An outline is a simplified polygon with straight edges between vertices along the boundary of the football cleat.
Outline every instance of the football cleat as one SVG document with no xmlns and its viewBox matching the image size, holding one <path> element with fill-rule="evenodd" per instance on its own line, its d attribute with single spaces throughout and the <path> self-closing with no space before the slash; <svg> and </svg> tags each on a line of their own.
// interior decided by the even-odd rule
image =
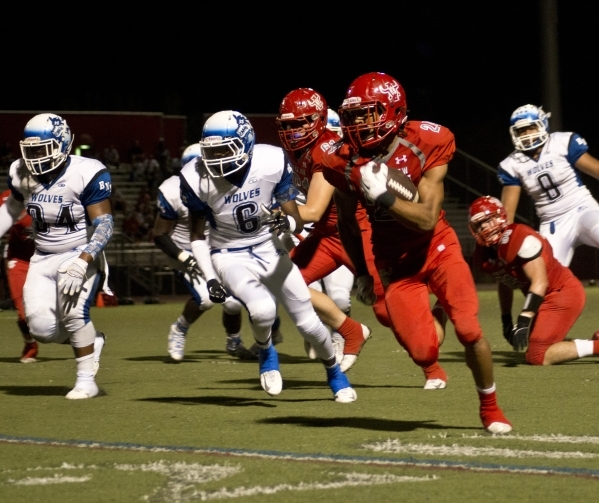
<svg viewBox="0 0 599 503">
<path fill-rule="evenodd" d="M 20 359 L 21 363 L 33 363 L 37 362 L 38 346 L 37 342 L 33 341 L 34 342 L 26 342 Z"/>
<path fill-rule="evenodd" d="M 344 355 L 340 364 L 341 370 L 343 372 L 348 372 L 355 363 L 361 351 L 365 344 L 371 337 L 372 332 L 370 328 L 362 324 L 362 329 L 361 340 L 357 341 L 345 339 Z"/>
<path fill-rule="evenodd" d="M 99 370 L 100 366 L 100 359 L 103 348 L 105 344 L 106 337 L 104 333 L 97 331 L 94 343 L 94 349 L 93 356 L 94 360 L 93 365 L 93 376 L 95 376 Z"/>
<path fill-rule="evenodd" d="M 430 379 L 426 380 L 425 384 L 423 388 L 423 389 L 428 390 L 442 389 L 446 388 L 447 384 L 446 381 L 436 378 L 438 379 Z"/>
<path fill-rule="evenodd" d="M 272 343 L 268 348 L 259 350 L 259 360 L 260 382 L 262 387 L 269 395 L 274 396 L 278 395 L 282 390 L 282 378 L 279 369 L 278 354 Z"/>
<path fill-rule="evenodd" d="M 431 365 L 422 369 L 426 379 L 426 381 L 423 389 L 428 390 L 442 389 L 446 388 L 448 379 L 446 373 L 442 367 L 436 362 Z"/>
<path fill-rule="evenodd" d="M 342 403 L 350 403 L 357 400 L 357 394 L 351 386 L 347 377 L 341 370 L 339 364 L 335 364 L 332 368 L 326 368 L 327 377 L 327 381 L 330 387 L 333 392 L 335 401 Z"/>
<path fill-rule="evenodd" d="M 240 337 L 238 336 L 227 336 L 226 349 L 227 354 L 231 355 L 243 360 L 257 360 L 258 356 L 257 352 L 253 352 L 252 350 L 245 347 Z"/>
<path fill-rule="evenodd" d="M 75 388 L 69 392 L 66 396 L 67 399 L 85 399 L 92 398 L 98 395 L 99 391 L 98 387 L 94 381 L 87 381 L 83 383 L 76 383 Z"/>
<path fill-rule="evenodd" d="M 479 412 L 480 418 L 486 431 L 493 434 L 503 434 L 511 432 L 513 428 L 509 421 L 506 418 L 496 402 L 496 398 L 495 393 L 486 395 L 480 392 L 479 393 L 479 397 L 481 402 Z"/>
<path fill-rule="evenodd" d="M 263 389 L 271 396 L 275 396 L 281 393 L 282 389 L 282 378 L 280 372 L 277 370 L 271 370 L 260 374 L 260 382 Z"/>
<path fill-rule="evenodd" d="M 170 327 L 168 339 L 168 352 L 172 360 L 176 362 L 181 362 L 184 358 L 184 350 L 186 338 L 186 331 L 182 329 L 178 322 L 174 322 Z"/>
</svg>

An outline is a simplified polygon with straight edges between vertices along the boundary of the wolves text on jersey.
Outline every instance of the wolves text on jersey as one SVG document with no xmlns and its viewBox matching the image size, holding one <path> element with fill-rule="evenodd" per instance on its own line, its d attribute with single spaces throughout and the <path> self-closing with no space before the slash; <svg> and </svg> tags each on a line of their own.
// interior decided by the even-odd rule
<svg viewBox="0 0 599 503">
<path fill-rule="evenodd" d="M 248 191 L 225 196 L 224 201 L 225 199 L 225 204 L 237 203 L 245 201 L 249 199 L 252 199 L 260 195 L 260 188 L 258 187 L 249 191 Z"/>
</svg>

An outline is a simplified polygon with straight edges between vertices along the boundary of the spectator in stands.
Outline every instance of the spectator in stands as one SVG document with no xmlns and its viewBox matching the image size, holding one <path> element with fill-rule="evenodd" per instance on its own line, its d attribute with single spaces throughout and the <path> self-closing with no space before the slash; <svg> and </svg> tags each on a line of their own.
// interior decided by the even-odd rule
<svg viewBox="0 0 599 503">
<path fill-rule="evenodd" d="M 133 166 L 134 162 L 141 158 L 143 158 L 144 152 L 140 144 L 140 141 L 136 139 L 133 143 L 129 149 L 128 154 L 128 162 Z"/>
<path fill-rule="evenodd" d="M 118 151 L 112 143 L 104 149 L 104 164 L 109 168 L 118 169 L 120 164 L 120 157 Z"/>
<path fill-rule="evenodd" d="M 125 198 L 119 188 L 113 185 L 112 191 L 110 199 L 113 212 L 119 212 L 126 213 L 127 209 L 127 202 Z"/>
<path fill-rule="evenodd" d="M 155 150 L 155 157 L 159 164 L 161 175 L 160 179 L 160 183 L 165 179 L 170 176 L 170 165 L 171 159 L 170 152 L 166 146 L 164 138 L 159 138 L 159 140 Z"/>
</svg>

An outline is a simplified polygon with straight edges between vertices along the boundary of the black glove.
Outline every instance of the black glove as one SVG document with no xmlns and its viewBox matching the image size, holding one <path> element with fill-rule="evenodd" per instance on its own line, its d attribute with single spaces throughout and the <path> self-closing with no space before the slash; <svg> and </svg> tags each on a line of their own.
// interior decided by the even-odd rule
<svg viewBox="0 0 599 503">
<path fill-rule="evenodd" d="M 201 271 L 196 260 L 193 255 L 189 254 L 182 262 L 184 267 L 187 273 L 194 282 L 198 282 L 201 277 Z"/>
<path fill-rule="evenodd" d="M 266 217 L 261 223 L 270 227 L 270 232 L 276 232 L 277 236 L 288 230 L 292 232 L 296 229 L 295 221 L 291 218 L 283 214 L 280 209 L 273 211 L 264 205 L 260 206 Z"/>
<path fill-rule="evenodd" d="M 214 303 L 225 303 L 226 297 L 230 295 L 226 288 L 216 279 L 210 279 L 207 283 L 207 287 L 210 300 Z"/>
<path fill-rule="evenodd" d="M 528 345 L 528 341 L 530 329 L 532 322 L 533 318 L 521 315 L 519 314 L 517 322 L 512 329 L 511 338 L 512 339 L 511 343 L 515 351 L 519 351 L 524 350 Z"/>
<path fill-rule="evenodd" d="M 509 344 L 512 345 L 512 332 L 514 324 L 511 314 L 505 314 L 501 316 L 503 335 L 504 337 Z"/>
</svg>

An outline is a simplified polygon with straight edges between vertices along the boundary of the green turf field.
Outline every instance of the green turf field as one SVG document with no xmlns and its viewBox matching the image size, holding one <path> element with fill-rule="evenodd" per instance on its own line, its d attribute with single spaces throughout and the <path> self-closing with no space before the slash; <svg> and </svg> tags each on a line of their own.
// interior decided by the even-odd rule
<svg viewBox="0 0 599 503">
<path fill-rule="evenodd" d="M 167 330 L 182 308 L 182 303 L 93 308 L 92 316 L 97 328 L 108 335 L 97 380 L 102 394 L 92 400 L 70 401 L 63 397 L 74 385 L 75 363 L 69 346 L 42 345 L 38 364 L 22 365 L 18 359 L 22 347 L 14 311 L 0 312 L 0 502 L 176 502 L 222 500 L 273 502 L 363 502 L 367 501 L 436 502 L 532 502 L 597 501 L 599 490 L 599 357 L 592 357 L 556 367 L 532 368 L 503 341 L 495 291 L 481 291 L 481 324 L 493 348 L 499 401 L 515 428 L 512 435 L 498 438 L 485 433 L 478 418 L 478 399 L 460 347 L 450 327 L 439 360 L 450 376 L 446 390 L 423 391 L 424 377 L 387 330 L 376 323 L 370 309 L 354 302 L 352 316 L 372 326 L 374 336 L 348 375 L 359 396 L 354 404 L 335 404 L 322 365 L 306 358 L 301 337 L 283 314 L 284 342 L 278 346 L 285 389 L 278 397 L 270 397 L 260 388 L 257 363 L 241 361 L 227 355 L 219 305 L 203 316 L 189 331 L 185 361 L 179 364 L 168 363 L 166 349 Z M 571 333 L 574 338 L 589 338 L 598 328 L 599 287 L 587 287 L 587 307 Z M 246 319 L 242 331 L 248 346 L 253 342 Z"/>
</svg>

